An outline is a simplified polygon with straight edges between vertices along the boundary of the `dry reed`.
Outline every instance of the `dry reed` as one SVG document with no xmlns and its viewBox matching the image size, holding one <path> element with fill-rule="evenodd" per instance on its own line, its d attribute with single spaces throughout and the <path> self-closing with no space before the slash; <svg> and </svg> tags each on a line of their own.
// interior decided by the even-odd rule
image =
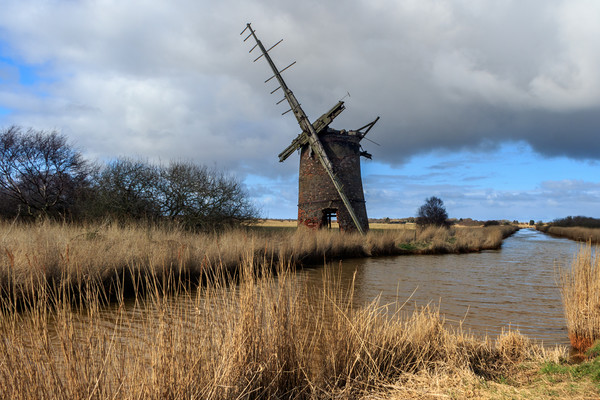
<svg viewBox="0 0 600 400">
<path fill-rule="evenodd" d="M 590 347 L 596 340 L 600 339 L 600 257 L 597 247 L 594 252 L 589 241 L 588 244 L 580 248 L 571 264 L 571 269 L 558 268 L 559 282 L 570 341 L 573 347 L 579 351 L 583 351 Z"/>
<path fill-rule="evenodd" d="M 430 228 L 419 230 L 374 231 L 365 236 L 331 231 L 288 230 L 240 229 L 211 234 L 196 234 L 176 229 L 131 225 L 123 226 L 115 224 L 91 225 L 72 225 L 47 222 L 25 225 L 0 222 L 0 297 L 20 296 L 26 298 L 36 294 L 40 285 L 51 291 L 60 291 L 62 287 L 80 293 L 90 281 L 104 286 L 109 297 L 115 297 L 115 282 L 124 278 L 122 290 L 127 294 L 134 290 L 145 290 L 141 288 L 133 288 L 133 277 L 137 275 L 181 275 L 195 282 L 215 273 L 234 273 L 245 254 L 252 254 L 256 260 L 266 260 L 270 263 L 285 260 L 295 265 L 319 264 L 326 260 L 346 258 L 406 254 L 455 253 L 475 251 L 500 247 L 503 237 L 512 233 L 517 228 L 507 227 L 469 228 L 458 229 Z M 87 297 L 83 292 L 81 298 Z"/>
<path fill-rule="evenodd" d="M 257 280 L 256 263 L 250 253 L 241 266 L 239 284 L 231 287 L 224 275 L 212 276 L 210 284 L 193 292 L 186 282 L 171 280 L 171 295 L 165 295 L 162 277 L 154 275 L 139 276 L 151 290 L 147 296 L 124 302 L 122 296 L 117 304 L 107 309 L 98 299 L 105 298 L 102 285 L 90 289 L 97 292 L 85 308 L 73 307 L 67 290 L 60 297 L 47 293 L 36 297 L 27 312 L 17 312 L 10 298 L 2 302 L 0 324 L 0 392 L 10 399 L 141 399 L 170 399 L 355 398 L 404 382 L 415 376 L 476 376 L 480 379 L 494 379 L 514 373 L 521 362 L 545 360 L 545 350 L 533 344 L 516 332 L 506 332 L 496 340 L 478 339 L 461 331 L 447 328 L 437 309 L 428 307 L 409 312 L 396 305 L 381 306 L 376 300 L 365 308 L 355 309 L 352 302 L 353 288 L 343 288 L 332 270 L 319 290 L 305 288 L 289 268 L 280 263 L 277 277 L 264 268 Z"/>
<path fill-rule="evenodd" d="M 565 227 L 551 226 L 543 231 L 555 236 L 564 237 L 568 238 L 573 240 L 586 242 L 590 241 L 593 243 L 600 243 L 600 228 L 571 227 Z"/>
</svg>

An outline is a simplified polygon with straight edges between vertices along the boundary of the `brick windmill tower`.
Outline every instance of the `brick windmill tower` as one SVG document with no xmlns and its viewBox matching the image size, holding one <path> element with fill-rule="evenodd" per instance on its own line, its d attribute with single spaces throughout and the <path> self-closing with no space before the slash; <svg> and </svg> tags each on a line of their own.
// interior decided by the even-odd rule
<svg viewBox="0 0 600 400">
<path fill-rule="evenodd" d="M 336 130 L 329 127 L 330 123 L 346 108 L 341 100 L 330 110 L 313 123 L 311 123 L 292 92 L 287 86 L 280 73 L 291 67 L 295 62 L 280 71 L 270 57 L 269 53 L 281 40 L 267 50 L 256 35 L 249 23 L 241 34 L 249 30 L 250 34 L 244 40 L 253 37 L 257 44 L 249 51 L 252 52 L 257 46 L 262 53 L 255 61 L 263 57 L 267 60 L 274 74 L 265 83 L 276 77 L 279 85 L 271 94 L 281 89 L 285 97 L 276 104 L 287 100 L 291 108 L 284 113 L 293 112 L 302 131 L 278 157 L 281 163 L 297 150 L 300 150 L 298 225 L 316 229 L 331 226 L 332 219 L 336 218 L 341 231 L 357 231 L 364 234 L 369 228 L 360 169 L 360 157 L 364 156 L 370 159 L 371 155 L 361 149 L 360 142 L 379 119 L 378 117 L 370 123 L 356 130 Z"/>
</svg>

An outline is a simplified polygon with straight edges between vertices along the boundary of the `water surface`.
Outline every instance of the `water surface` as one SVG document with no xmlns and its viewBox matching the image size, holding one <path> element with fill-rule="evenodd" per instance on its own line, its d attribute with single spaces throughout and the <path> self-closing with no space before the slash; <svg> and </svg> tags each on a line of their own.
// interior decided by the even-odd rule
<svg viewBox="0 0 600 400">
<path fill-rule="evenodd" d="M 367 303 L 380 296 L 382 304 L 398 301 L 402 303 L 408 299 L 405 309 L 414 310 L 414 304 L 421 305 L 432 303 L 439 306 L 447 321 L 454 323 L 463 322 L 463 327 L 479 335 L 489 334 L 495 336 L 508 327 L 519 329 L 524 334 L 547 345 L 569 345 L 559 290 L 556 284 L 555 266 L 569 266 L 580 244 L 570 240 L 552 237 L 531 229 L 523 229 L 505 240 L 501 249 L 461 255 L 401 256 L 345 260 L 341 265 L 343 281 L 350 282 L 355 273 L 355 304 L 360 305 Z M 302 270 L 300 274 L 307 280 L 319 286 L 322 280 L 323 268 Z"/>
</svg>

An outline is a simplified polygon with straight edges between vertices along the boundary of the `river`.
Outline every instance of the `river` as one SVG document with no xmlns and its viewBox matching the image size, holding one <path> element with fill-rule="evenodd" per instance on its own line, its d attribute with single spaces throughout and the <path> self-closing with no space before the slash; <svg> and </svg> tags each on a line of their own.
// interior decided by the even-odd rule
<svg viewBox="0 0 600 400">
<path fill-rule="evenodd" d="M 402 256 L 345 260 L 341 263 L 342 281 L 349 283 L 355 275 L 355 304 L 364 305 L 381 295 L 380 303 L 406 302 L 405 309 L 414 309 L 414 304 L 420 306 L 430 303 L 440 307 L 440 311 L 451 325 L 461 322 L 463 327 L 475 334 L 496 336 L 504 329 L 510 327 L 547 346 L 569 344 L 559 290 L 556 284 L 555 266 L 569 266 L 580 244 L 570 240 L 552 237 L 531 229 L 522 229 L 504 241 L 501 249 L 460 255 Z M 299 274 L 309 282 L 320 286 L 324 268 L 304 269 Z"/>
</svg>

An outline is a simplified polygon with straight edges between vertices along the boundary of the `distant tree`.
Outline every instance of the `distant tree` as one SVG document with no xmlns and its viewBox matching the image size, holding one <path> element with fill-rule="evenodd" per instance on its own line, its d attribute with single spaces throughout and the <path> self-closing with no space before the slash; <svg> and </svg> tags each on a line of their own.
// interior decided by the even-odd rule
<svg viewBox="0 0 600 400">
<path fill-rule="evenodd" d="M 529 222 L 530 227 L 531 226 L 534 226 L 535 224 L 535 222 L 532 218 Z"/>
<path fill-rule="evenodd" d="M 596 228 L 600 228 L 600 219 L 596 218 L 581 216 L 569 216 L 567 217 L 553 220 L 551 223 L 553 226 L 568 227 L 579 227 Z"/>
<path fill-rule="evenodd" d="M 79 192 L 86 186 L 89 173 L 89 166 L 80 153 L 68 144 L 66 137 L 55 131 L 49 132 L 30 129 L 24 132 L 20 127 L 12 126 L 0 132 L 0 196 L 3 202 L 2 212 L 5 216 L 18 215 L 35 217 L 40 216 L 63 216 L 70 212 L 74 206 Z"/>
<path fill-rule="evenodd" d="M 448 215 L 445 208 L 442 200 L 437 197 L 433 196 L 426 199 L 424 204 L 418 209 L 416 221 L 418 225 L 426 225 L 447 226 Z"/>
<path fill-rule="evenodd" d="M 484 227 L 491 226 L 495 226 L 500 225 L 500 222 L 496 220 L 486 220 L 483 225 Z"/>
</svg>

